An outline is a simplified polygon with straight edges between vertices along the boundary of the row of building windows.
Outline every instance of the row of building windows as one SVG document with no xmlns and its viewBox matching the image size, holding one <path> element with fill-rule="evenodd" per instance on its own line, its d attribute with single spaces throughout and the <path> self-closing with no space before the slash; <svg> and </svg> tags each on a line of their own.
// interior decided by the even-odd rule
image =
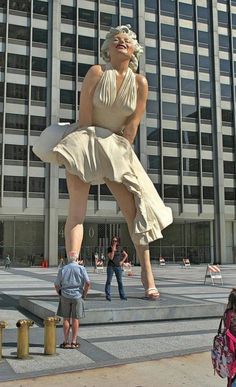
<svg viewBox="0 0 236 387">
<path fill-rule="evenodd" d="M 25 192 L 27 180 L 25 176 L 4 176 L 4 191 L 11 192 Z M 45 193 L 45 178 L 37 177 L 29 177 L 29 192 L 41 193 Z M 164 197 L 172 199 L 181 199 L 181 188 L 179 185 L 169 184 L 164 184 Z M 198 186 L 184 185 L 184 199 L 200 199 L 200 187 Z M 225 193 L 225 200 L 230 201 L 236 201 L 236 189 L 229 187 L 225 187 L 224 191 Z M 203 199 L 214 200 L 214 187 L 208 186 L 203 186 Z M 66 183 L 64 179 L 59 179 L 59 193 L 67 194 Z M 111 195 L 110 190 L 104 185 L 100 185 L 100 195 Z M 90 194 L 97 194 L 98 186 L 92 186 L 90 190 Z"/>
<path fill-rule="evenodd" d="M 29 56 L 8 53 L 7 58 L 7 67 L 10 68 L 14 68 L 28 70 L 29 68 L 30 59 Z M 47 58 L 44 58 L 32 56 L 32 70 L 34 71 L 47 72 Z M 5 66 L 5 52 L 0 52 L 0 68 L 3 70 Z"/>
<path fill-rule="evenodd" d="M 7 85 L 6 96 L 10 98 L 23 99 L 28 99 L 29 97 L 29 86 L 15 83 L 15 84 L 11 83 L 7 83 Z M 46 98 L 47 90 L 45 87 L 37 86 L 31 86 L 31 99 L 37 101 L 46 101 Z M 0 82 L 0 96 L 3 96 L 4 84 L 3 82 Z"/>
<path fill-rule="evenodd" d="M 9 0 L 9 9 L 12 10 L 29 13 L 31 12 L 31 0 Z M 48 13 L 48 2 L 36 0 L 33 0 L 33 13 L 36 14 L 43 15 L 47 15 Z M 0 0 L 0 8 L 4 8 L 3 9 L 7 7 L 7 1 L 5 0 Z"/>
<path fill-rule="evenodd" d="M 28 116 L 19 114 L 6 113 L 6 122 L 5 124 L 6 128 L 19 129 L 21 129 L 26 130 L 28 126 Z M 29 118 L 30 120 L 30 129 L 33 131 L 42 131 L 46 126 L 46 117 L 40 116 L 31 115 Z M 3 121 L 3 115 L 4 114 L 0 113 L 0 127 L 2 127 Z"/>
<path fill-rule="evenodd" d="M 181 168 L 181 159 L 178 157 L 171 157 L 163 156 L 163 169 L 167 171 L 174 171 L 179 172 Z M 188 172 L 195 172 L 200 173 L 200 160 L 193 158 L 189 158 L 183 157 L 183 171 Z M 161 161 L 159 156 L 153 155 L 148 155 L 148 169 L 151 174 L 152 170 L 156 171 L 161 169 Z M 224 174 L 235 174 L 236 169 L 235 168 L 235 161 L 224 161 Z M 202 159 L 202 172 L 213 173 L 213 160 L 207 159 Z"/>
<path fill-rule="evenodd" d="M 27 146 L 25 145 L 5 144 L 5 159 L 8 160 L 15 160 L 26 161 L 27 159 Z M 30 161 L 40 161 L 40 159 L 34 154 L 32 150 L 32 146 L 30 147 L 30 151 L 29 158 L 30 156 Z"/>
<path fill-rule="evenodd" d="M 180 144 L 180 132 L 176 130 L 170 129 L 162 129 L 163 137 L 163 143 L 172 143 L 176 145 Z M 184 130 L 182 133 L 182 143 L 185 147 L 185 145 L 199 145 L 199 133 L 195 131 L 188 131 Z M 161 136 L 160 129 L 155 128 L 151 127 L 147 127 L 147 140 L 150 142 L 160 142 Z M 235 149 L 235 135 L 222 135 L 223 147 L 228 148 Z M 201 145 L 212 147 L 212 133 L 207 133 L 201 132 Z"/>
<path fill-rule="evenodd" d="M 20 114 L 6 113 L 6 121 L 5 126 L 6 128 L 21 129 L 26 129 L 28 126 L 28 116 Z M 46 117 L 40 116 L 30 115 L 30 129 L 33 130 L 39 131 L 43 130 L 46 126 Z M 198 145 L 199 141 L 198 132 L 190 131 L 183 131 L 182 140 L 183 144 L 187 144 Z M 177 144 L 180 142 L 179 133 L 178 131 L 169 129 L 163 129 L 163 142 L 172 142 Z M 160 130 L 156 127 L 147 127 L 147 141 L 160 141 Z M 201 135 L 201 141 L 202 145 L 212 146 L 212 137 L 211 133 L 206 133 L 202 132 Z M 223 147 L 233 147 L 234 141 L 234 136 L 228 135 L 223 135 Z M 223 121 L 229 122 L 227 117 L 230 112 L 223 110 L 222 115 Z M 4 126 L 3 125 L 3 113 L 0 113 L 0 127 Z M 71 120 L 66 118 L 65 121 L 67 122 Z M 63 117 L 60 121 L 64 122 Z M 230 118 L 233 120 L 233 117 Z"/>
<path fill-rule="evenodd" d="M 4 191 L 24 192 L 26 191 L 26 187 L 27 181 L 26 176 L 4 176 Z M 33 192 L 44 193 L 45 191 L 45 178 L 41 177 L 29 177 L 29 192 Z"/>
<path fill-rule="evenodd" d="M 181 199 L 181 186 L 173 184 L 164 184 L 164 197 L 168 199 Z M 200 187 L 198 186 L 184 185 L 184 199 L 200 199 Z M 112 196 L 111 192 L 106 185 L 101 185 L 99 186 L 91 186 L 89 193 L 91 195 L 98 195 L 98 188 L 101 196 Z M 214 187 L 210 186 L 203 186 L 203 199 L 208 200 L 214 200 Z M 225 187 L 225 200 L 236 200 L 236 188 Z M 59 179 L 59 194 L 68 194 L 67 187 L 65 179 Z M 155 184 L 156 189 L 160 192 L 160 184 Z"/>
<path fill-rule="evenodd" d="M 27 145 L 21 145 L 5 144 L 5 160 L 12 160 L 27 161 Z M 175 171 L 180 171 L 180 157 L 171 157 L 163 156 L 163 166 L 164 170 Z M 189 158 L 183 157 L 183 171 L 190 172 L 200 172 L 200 160 L 193 158 Z M 160 170 L 160 157 L 155 155 L 148 155 L 148 167 L 149 171 L 154 170 Z M 202 172 L 213 173 L 213 160 L 206 159 L 202 159 Z M 235 174 L 235 161 L 224 161 L 224 174 Z M 32 147 L 30 147 L 30 161 L 40 161 L 37 157 L 32 151 Z"/>
</svg>

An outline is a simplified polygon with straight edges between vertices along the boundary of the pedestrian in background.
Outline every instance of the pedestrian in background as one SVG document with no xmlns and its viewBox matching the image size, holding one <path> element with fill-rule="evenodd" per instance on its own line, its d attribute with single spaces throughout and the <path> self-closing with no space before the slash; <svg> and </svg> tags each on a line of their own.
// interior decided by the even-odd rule
<svg viewBox="0 0 236 387">
<path fill-rule="evenodd" d="M 5 270 L 9 269 L 11 264 L 11 260 L 9 255 L 8 253 L 5 259 Z"/>
<path fill-rule="evenodd" d="M 119 295 L 121 300 L 127 300 L 124 289 L 122 279 L 123 270 L 122 269 L 123 264 L 127 258 L 127 254 L 125 250 L 120 247 L 120 240 L 117 236 L 113 236 L 111 243 L 111 245 L 108 249 L 108 253 L 107 274 L 107 278 L 105 288 L 106 299 L 111 302 L 111 285 L 113 274 L 115 273 L 118 285 Z"/>
<path fill-rule="evenodd" d="M 79 328 L 80 318 L 85 317 L 84 306 L 84 300 L 90 287 L 90 281 L 86 270 L 84 266 L 78 265 L 77 260 L 78 257 L 75 255 L 68 258 L 68 264 L 59 269 L 57 277 L 54 283 L 56 290 L 60 297 L 57 314 L 63 318 L 63 326 L 64 340 L 60 347 L 66 349 L 74 349 L 79 348 L 79 344 L 77 340 Z M 69 341 L 70 327 L 72 328 L 72 333 L 71 342 Z"/>
</svg>

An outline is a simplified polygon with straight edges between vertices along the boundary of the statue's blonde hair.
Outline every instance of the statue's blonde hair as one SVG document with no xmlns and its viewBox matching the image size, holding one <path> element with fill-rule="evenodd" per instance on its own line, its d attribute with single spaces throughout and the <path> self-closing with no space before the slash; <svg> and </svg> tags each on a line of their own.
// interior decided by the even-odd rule
<svg viewBox="0 0 236 387">
<path fill-rule="evenodd" d="M 132 39 L 134 46 L 134 52 L 132 56 L 130 61 L 129 66 L 132 70 L 132 71 L 136 72 L 138 67 L 138 62 L 139 58 L 143 52 L 143 49 L 139 43 L 138 43 L 136 34 L 131 30 L 131 26 L 129 25 L 122 25 L 114 28 L 112 27 L 108 33 L 107 34 L 105 40 L 102 45 L 101 50 L 101 55 L 104 61 L 106 62 L 110 62 L 109 47 L 110 42 L 117 34 L 121 33 L 125 33 L 128 37 Z"/>
</svg>

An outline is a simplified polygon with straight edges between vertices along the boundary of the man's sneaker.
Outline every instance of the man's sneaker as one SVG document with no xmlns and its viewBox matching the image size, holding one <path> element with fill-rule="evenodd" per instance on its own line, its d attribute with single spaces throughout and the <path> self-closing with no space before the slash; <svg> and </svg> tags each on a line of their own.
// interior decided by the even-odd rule
<svg viewBox="0 0 236 387">
<path fill-rule="evenodd" d="M 111 301 L 111 297 L 110 296 L 106 296 L 106 300 L 109 301 Z"/>
</svg>

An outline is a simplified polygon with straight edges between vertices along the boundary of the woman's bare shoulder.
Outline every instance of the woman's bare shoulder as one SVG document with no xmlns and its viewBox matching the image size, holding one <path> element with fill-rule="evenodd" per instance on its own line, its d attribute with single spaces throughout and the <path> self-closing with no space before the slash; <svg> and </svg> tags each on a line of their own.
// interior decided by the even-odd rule
<svg viewBox="0 0 236 387">
<path fill-rule="evenodd" d="M 144 75 L 140 74 L 136 74 L 135 76 L 137 85 L 139 86 L 137 87 L 148 87 L 148 83 L 146 77 Z"/>
<path fill-rule="evenodd" d="M 86 75 L 86 77 L 90 77 L 94 76 L 97 77 L 101 77 L 104 71 L 102 66 L 100 65 L 92 65 L 88 71 Z"/>
</svg>

